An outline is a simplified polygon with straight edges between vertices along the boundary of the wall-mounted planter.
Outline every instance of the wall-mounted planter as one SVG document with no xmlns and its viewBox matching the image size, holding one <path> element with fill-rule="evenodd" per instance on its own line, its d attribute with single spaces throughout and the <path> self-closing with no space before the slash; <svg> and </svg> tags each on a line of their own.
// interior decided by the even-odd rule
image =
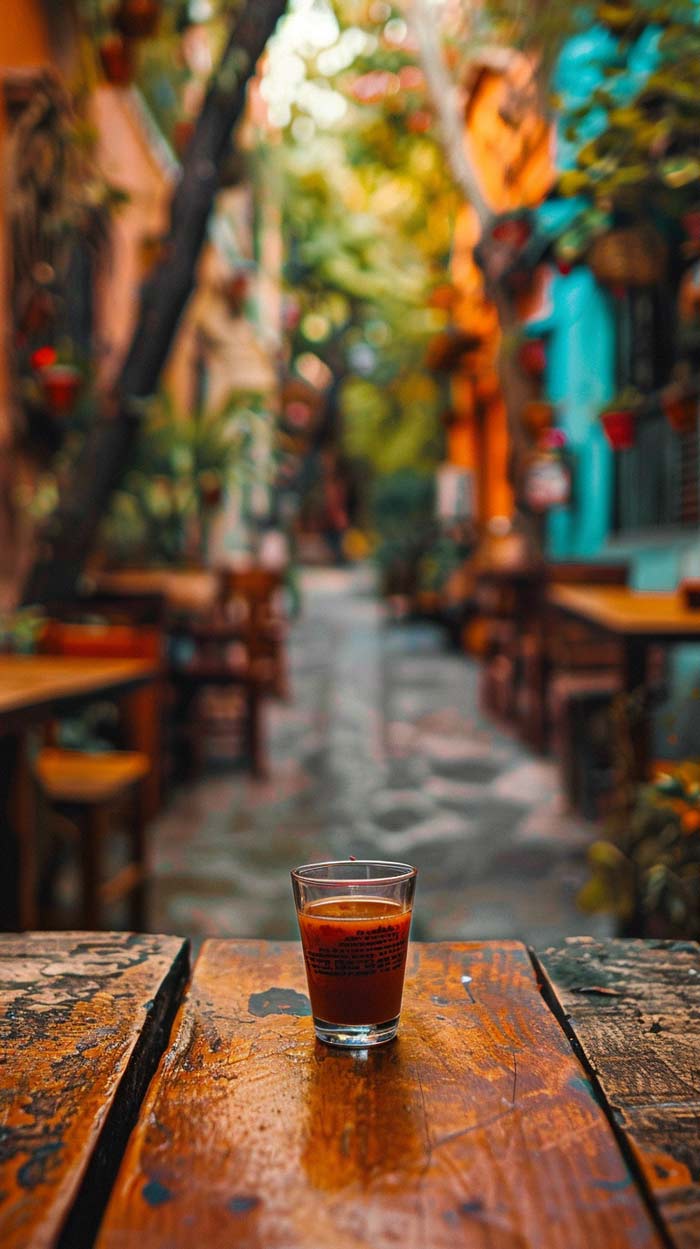
<svg viewBox="0 0 700 1249">
<path fill-rule="evenodd" d="M 635 445 L 636 437 L 636 415 L 632 407 L 616 407 L 602 412 L 600 418 L 607 439 L 613 451 L 621 451 L 630 449 Z"/>
</svg>

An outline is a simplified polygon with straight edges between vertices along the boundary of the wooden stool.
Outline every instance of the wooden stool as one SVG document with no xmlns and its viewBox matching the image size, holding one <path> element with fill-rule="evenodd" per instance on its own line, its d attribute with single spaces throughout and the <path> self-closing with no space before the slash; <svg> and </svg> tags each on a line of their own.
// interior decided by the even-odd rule
<svg viewBox="0 0 700 1249">
<path fill-rule="evenodd" d="M 82 923 L 87 930 L 101 927 L 101 906 L 128 896 L 130 924 L 137 931 L 146 928 L 146 883 L 147 871 L 145 837 L 147 818 L 153 813 L 155 802 L 149 787 L 160 770 L 160 689 L 155 688 L 133 693 L 128 716 L 131 740 L 146 748 L 137 750 L 111 750 L 97 753 L 56 748 L 54 729 L 50 730 L 47 743 L 35 762 L 35 773 L 40 788 L 52 808 L 76 826 L 80 837 Z M 86 625 L 53 620 L 47 623 L 41 642 L 44 652 L 78 656 L 82 655 L 147 658 L 161 662 L 163 646 L 162 628 L 109 623 Z M 127 799 L 131 808 L 128 824 L 129 862 L 109 880 L 102 880 L 102 849 L 109 832 L 109 816 L 113 808 Z"/>
<path fill-rule="evenodd" d="M 129 922 L 134 931 L 142 930 L 146 922 L 146 897 L 145 826 L 137 786 L 148 775 L 150 764 L 148 757 L 138 752 L 111 752 L 95 754 L 49 747 L 41 751 L 36 762 L 35 771 L 41 791 L 54 809 L 76 825 L 80 837 L 81 887 L 81 923 L 86 930 L 102 927 L 101 904 L 114 902 L 128 895 L 130 901 Z M 130 858 L 128 863 L 110 879 L 102 880 L 102 851 L 108 828 L 108 817 L 111 808 L 126 797 L 131 797 L 131 815 L 129 823 Z"/>
</svg>

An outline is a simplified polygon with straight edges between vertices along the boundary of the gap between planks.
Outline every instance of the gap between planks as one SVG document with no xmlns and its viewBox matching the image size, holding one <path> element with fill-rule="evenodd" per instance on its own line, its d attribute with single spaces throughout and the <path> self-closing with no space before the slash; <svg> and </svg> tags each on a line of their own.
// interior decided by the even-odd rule
<svg viewBox="0 0 700 1249">
<path fill-rule="evenodd" d="M 575 1056 L 583 1068 L 593 1088 L 597 1100 L 608 1122 L 617 1143 L 634 1179 L 654 1226 L 666 1249 L 678 1249 L 665 1223 L 643 1171 L 624 1130 L 617 1122 L 599 1081 L 597 1074 L 571 1024 L 569 1017 L 559 1002 L 550 984 L 548 976 L 533 947 L 526 946 L 540 992 L 545 1003 L 561 1028 L 570 1044 Z"/>
</svg>

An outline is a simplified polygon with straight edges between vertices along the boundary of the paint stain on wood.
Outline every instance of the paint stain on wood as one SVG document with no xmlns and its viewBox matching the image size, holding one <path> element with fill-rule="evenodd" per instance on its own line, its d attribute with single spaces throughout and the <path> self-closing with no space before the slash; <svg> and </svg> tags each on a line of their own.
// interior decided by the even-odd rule
<svg viewBox="0 0 700 1249">
<path fill-rule="evenodd" d="M 311 1015 L 311 1009 L 308 996 L 291 988 L 272 987 L 261 992 L 253 993 L 248 998 L 248 1009 L 250 1014 L 260 1018 L 272 1015 L 282 1015 L 302 1017 L 307 1017 Z"/>
</svg>

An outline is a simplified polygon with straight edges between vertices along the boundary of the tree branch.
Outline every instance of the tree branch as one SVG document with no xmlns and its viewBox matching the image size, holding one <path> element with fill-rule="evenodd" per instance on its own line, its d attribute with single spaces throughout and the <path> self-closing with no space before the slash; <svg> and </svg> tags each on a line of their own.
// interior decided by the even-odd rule
<svg viewBox="0 0 700 1249">
<path fill-rule="evenodd" d="M 209 87 L 171 204 L 170 227 L 164 258 L 142 290 L 140 312 L 129 350 L 114 392 L 106 399 L 87 437 L 73 473 L 62 491 L 56 510 L 40 537 L 37 561 L 24 589 L 23 603 L 56 602 L 73 594 L 110 496 L 128 466 L 130 450 L 141 420 L 142 401 L 154 392 L 195 281 L 196 269 L 218 183 L 220 167 L 229 147 L 232 130 L 244 111 L 248 81 L 286 5 L 286 0 L 248 0 L 234 22 L 221 62 Z"/>
</svg>

